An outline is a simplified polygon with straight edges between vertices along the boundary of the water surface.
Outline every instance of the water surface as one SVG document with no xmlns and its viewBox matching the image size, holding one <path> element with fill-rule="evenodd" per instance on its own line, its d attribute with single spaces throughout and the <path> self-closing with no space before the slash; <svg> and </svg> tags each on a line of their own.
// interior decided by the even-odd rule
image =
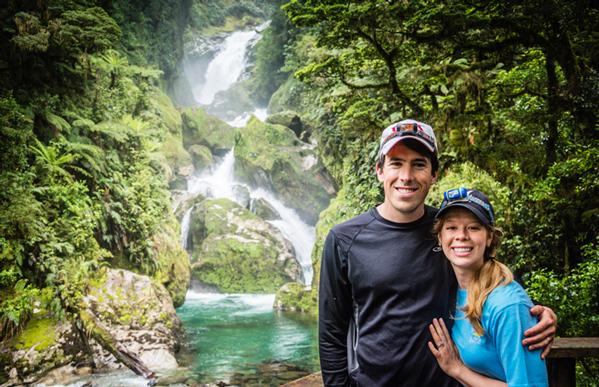
<svg viewBox="0 0 599 387">
<path fill-rule="evenodd" d="M 277 386 L 282 383 L 293 380 L 318 370 L 318 359 L 315 322 L 299 314 L 279 312 L 272 310 L 274 295 L 249 295 L 245 294 L 231 295 L 189 292 L 184 305 L 176 310 L 186 329 L 188 353 L 179 360 L 194 374 L 194 379 L 204 383 L 216 383 L 223 382 L 234 385 Z"/>
</svg>

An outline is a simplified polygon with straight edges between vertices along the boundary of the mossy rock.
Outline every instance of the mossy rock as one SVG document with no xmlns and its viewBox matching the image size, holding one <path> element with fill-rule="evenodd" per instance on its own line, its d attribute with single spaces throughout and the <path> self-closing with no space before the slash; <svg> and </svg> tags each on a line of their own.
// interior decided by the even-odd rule
<svg viewBox="0 0 599 387">
<path fill-rule="evenodd" d="M 173 175 L 181 168 L 193 163 L 192 156 L 184 149 L 180 135 L 169 133 L 166 136 L 161 148 L 161 152 L 165 157 Z"/>
<path fill-rule="evenodd" d="M 266 124 L 253 117 L 244 128 L 240 128 L 236 139 L 235 154 L 236 159 L 235 168 L 236 176 L 241 180 L 253 186 L 265 186 L 275 192 L 287 206 L 294 208 L 303 219 L 310 224 L 315 224 L 318 218 L 318 214 L 326 207 L 329 201 L 329 195 L 323 186 L 318 180 L 315 172 L 311 170 L 306 171 L 302 170 L 302 160 L 308 150 L 301 147 L 302 143 L 297 138 L 291 129 L 281 125 Z"/>
<path fill-rule="evenodd" d="M 9 342 L 2 352 L 2 359 L 9 362 L 0 361 L 0 373 L 6 373 L 10 380 L 8 385 L 28 385 L 36 382 L 52 369 L 68 364 L 76 359 L 82 362 L 89 360 L 83 350 L 83 346 L 78 335 L 69 321 L 60 321 L 44 311 L 36 314 L 29 320 L 22 331 Z"/>
<path fill-rule="evenodd" d="M 196 145 L 203 145 L 209 148 L 212 154 L 221 155 L 225 153 L 233 147 L 235 140 L 235 129 L 217 118 L 208 114 L 202 108 L 187 108 L 182 111 L 183 127 L 183 143 L 186 148 Z"/>
<path fill-rule="evenodd" d="M 213 164 L 214 160 L 211 152 L 209 148 L 203 145 L 199 144 L 194 144 L 189 147 L 188 151 L 191 156 L 194 166 L 196 170 L 200 171 L 204 169 Z"/>
<path fill-rule="evenodd" d="M 286 126 L 292 130 L 295 134 L 297 138 L 304 142 L 308 142 L 312 131 L 310 127 L 304 123 L 301 117 L 297 112 L 288 110 L 282 112 L 276 113 L 269 116 L 266 120 L 267 123 Z"/>
<path fill-rule="evenodd" d="M 281 219 L 281 217 L 277 210 L 270 205 L 267 201 L 262 198 L 256 198 L 251 201 L 250 207 L 250 211 L 251 211 L 261 218 L 265 220 L 276 220 Z"/>
<path fill-rule="evenodd" d="M 35 346 L 37 351 L 41 351 L 56 343 L 56 338 L 55 334 L 57 325 L 57 322 L 50 318 L 46 317 L 39 318 L 32 318 L 27 324 L 25 329 L 17 336 L 13 340 L 14 349 L 28 349 Z"/>
<path fill-rule="evenodd" d="M 92 336 L 112 347 L 118 347 L 135 354 L 151 369 L 176 368 L 177 364 L 174 354 L 178 347 L 182 332 L 182 326 L 174 308 L 172 299 L 165 287 L 152 278 L 125 270 L 105 268 L 98 273 L 88 287 L 81 304 L 80 315 L 86 328 L 91 331 Z M 94 359 L 105 359 L 110 358 L 104 348 L 92 348 L 94 352 Z"/>
<path fill-rule="evenodd" d="M 205 249 L 201 255 L 200 263 L 194 266 L 194 276 L 202 283 L 215 286 L 222 292 L 229 293 L 272 293 L 291 278 L 283 273 L 284 272 L 273 267 L 277 259 L 275 250 L 259 241 L 255 242 L 236 237 L 232 235 L 226 236 L 210 237 L 206 240 Z"/>
<path fill-rule="evenodd" d="M 180 113 L 174 105 L 169 96 L 162 92 L 160 89 L 156 88 L 150 100 L 154 109 L 160 118 L 160 120 L 167 128 L 170 133 L 181 135 L 182 121 Z"/>
<path fill-rule="evenodd" d="M 255 102 L 253 97 L 248 90 L 248 83 L 245 81 L 235 83 L 228 89 L 223 91 L 219 91 L 215 96 L 214 102 L 210 106 L 206 107 L 208 113 L 223 118 L 224 120 L 231 121 L 245 113 L 253 111 Z"/>
<path fill-rule="evenodd" d="M 186 293 L 190 283 L 190 264 L 187 252 L 181 247 L 179 235 L 180 234 L 178 225 L 173 217 L 168 224 L 163 225 L 163 231 L 156 235 L 153 239 L 153 245 L 156 251 L 156 255 L 158 264 L 158 269 L 154 275 L 154 279 L 165 287 L 171 297 L 174 306 L 177 307 L 183 304 L 185 299 Z"/>
<path fill-rule="evenodd" d="M 183 191 L 187 190 L 188 182 L 187 178 L 183 176 L 177 175 L 175 175 L 169 183 L 169 189 L 172 190 L 178 190 Z"/>
<path fill-rule="evenodd" d="M 277 291 L 274 304 L 276 310 L 299 312 L 315 317 L 317 314 L 318 305 L 317 298 L 317 292 L 300 283 L 287 283 Z"/>
<path fill-rule="evenodd" d="M 202 284 L 218 287 L 219 291 L 229 293 L 273 293 L 286 282 L 297 280 L 301 277 L 301 270 L 293 254 L 293 248 L 277 229 L 246 209 L 227 199 L 207 199 L 195 207 L 192 213 L 190 227 L 192 246 L 192 276 Z"/>
</svg>

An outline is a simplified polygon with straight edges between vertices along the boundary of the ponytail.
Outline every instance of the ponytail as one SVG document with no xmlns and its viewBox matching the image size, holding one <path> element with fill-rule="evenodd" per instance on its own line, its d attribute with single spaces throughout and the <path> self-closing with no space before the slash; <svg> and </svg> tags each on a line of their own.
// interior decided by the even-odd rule
<svg viewBox="0 0 599 387">
<path fill-rule="evenodd" d="M 489 295 L 497 286 L 506 285 L 513 281 L 513 275 L 509 268 L 504 264 L 497 261 L 493 258 L 486 260 L 481 268 L 475 275 L 475 276 L 468 286 L 467 291 L 468 292 L 466 304 L 463 309 L 466 318 L 468 318 L 476 333 L 481 336 L 485 333 L 481 323 L 482 311 L 484 303 Z"/>
</svg>

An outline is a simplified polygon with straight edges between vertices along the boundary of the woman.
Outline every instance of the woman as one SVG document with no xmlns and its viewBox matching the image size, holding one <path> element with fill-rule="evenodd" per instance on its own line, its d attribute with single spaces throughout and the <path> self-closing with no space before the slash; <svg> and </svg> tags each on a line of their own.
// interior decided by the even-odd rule
<svg viewBox="0 0 599 387">
<path fill-rule="evenodd" d="M 532 303 L 522 287 L 514 281 L 512 273 L 506 266 L 495 259 L 495 253 L 500 241 L 500 231 L 496 228 L 493 209 L 487 197 L 480 191 L 461 188 L 445 192 L 443 202 L 437 215 L 434 230 L 445 255 L 453 267 L 459 286 L 456 301 L 455 320 L 450 334 L 442 319 L 434 319 L 430 326 L 433 342 L 427 344 L 441 367 L 446 373 L 466 386 L 548 386 L 547 372 L 540 350 L 530 351 L 523 347 L 520 342 L 523 332 L 535 324 L 537 320 L 528 313 Z"/>
</svg>

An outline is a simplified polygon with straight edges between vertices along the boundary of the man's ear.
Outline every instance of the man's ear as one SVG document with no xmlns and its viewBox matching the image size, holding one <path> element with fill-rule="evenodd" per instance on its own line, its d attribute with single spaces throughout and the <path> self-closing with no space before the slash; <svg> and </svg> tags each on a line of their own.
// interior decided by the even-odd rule
<svg viewBox="0 0 599 387">
<path fill-rule="evenodd" d="M 375 169 L 376 169 L 377 178 L 379 182 L 383 182 L 384 181 L 384 177 L 383 166 L 382 167 L 381 163 L 377 162 L 376 165 Z"/>
<path fill-rule="evenodd" d="M 435 183 L 437 181 L 438 173 L 433 173 L 432 175 L 432 179 L 431 183 Z"/>
</svg>

